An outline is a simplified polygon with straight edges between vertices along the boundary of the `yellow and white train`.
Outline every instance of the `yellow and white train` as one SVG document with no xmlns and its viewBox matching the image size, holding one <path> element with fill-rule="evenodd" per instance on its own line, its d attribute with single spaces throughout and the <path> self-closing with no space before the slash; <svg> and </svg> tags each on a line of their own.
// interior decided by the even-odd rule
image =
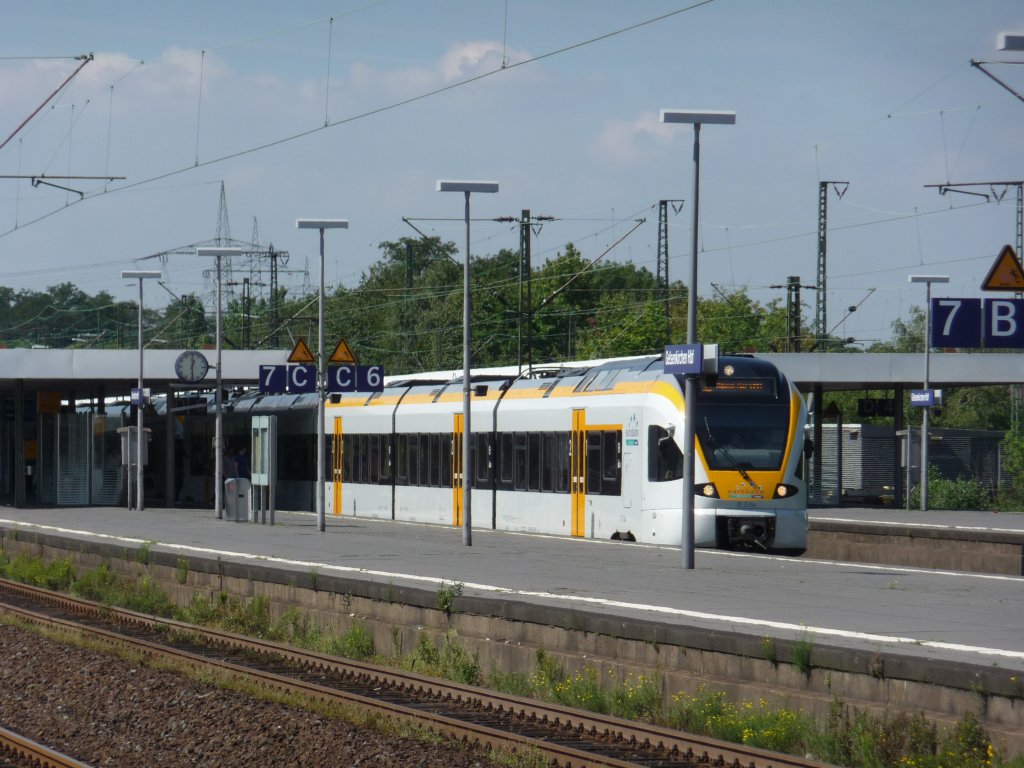
<svg viewBox="0 0 1024 768">
<path fill-rule="evenodd" d="M 664 373 L 660 356 L 537 369 L 529 376 L 495 373 L 472 376 L 470 468 L 463 474 L 463 385 L 460 379 L 416 378 L 390 382 L 381 393 L 336 396 L 326 405 L 326 430 L 330 444 L 326 510 L 336 514 L 462 526 L 462 478 L 471 483 L 472 527 L 680 545 L 682 537 L 683 378 Z M 721 356 L 717 386 L 696 388 L 695 545 L 704 547 L 743 548 L 798 554 L 806 550 L 808 529 L 806 488 L 802 473 L 806 408 L 797 390 L 774 365 L 751 356 Z"/>
</svg>

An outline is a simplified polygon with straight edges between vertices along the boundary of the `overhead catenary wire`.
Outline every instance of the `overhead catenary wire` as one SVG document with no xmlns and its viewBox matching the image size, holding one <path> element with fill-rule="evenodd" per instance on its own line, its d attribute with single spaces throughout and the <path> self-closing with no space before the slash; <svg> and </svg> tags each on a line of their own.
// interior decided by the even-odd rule
<svg viewBox="0 0 1024 768">
<path fill-rule="evenodd" d="M 251 147 L 245 148 L 206 160 L 200 160 L 198 149 L 198 114 L 197 123 L 196 161 L 193 165 L 175 169 L 134 182 L 85 195 L 82 199 L 71 204 L 76 205 L 100 195 L 112 194 L 129 190 L 196 169 L 223 162 L 272 148 L 310 136 L 320 132 L 391 111 L 480 81 L 500 73 L 550 58 L 621 35 L 716 2 L 716 0 L 699 0 L 690 5 L 565 46 L 468 77 L 428 91 L 369 110 Z M 69 205 L 41 215 L 23 224 L 21 228 L 43 221 L 56 213 L 69 207 Z M 0 238 L 10 235 L 14 229 L 0 233 Z M 214 49 L 208 47 L 203 49 L 203 54 Z"/>
</svg>

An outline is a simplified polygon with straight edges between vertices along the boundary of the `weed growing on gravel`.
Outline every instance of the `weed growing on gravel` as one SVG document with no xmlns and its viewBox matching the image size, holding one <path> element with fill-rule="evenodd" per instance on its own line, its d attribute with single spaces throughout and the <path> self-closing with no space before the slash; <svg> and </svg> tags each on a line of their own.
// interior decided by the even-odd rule
<svg viewBox="0 0 1024 768">
<path fill-rule="evenodd" d="M 811 639 L 807 637 L 803 637 L 793 643 L 791 661 L 805 676 L 810 675 L 813 667 L 811 660 L 813 645 Z"/>
<path fill-rule="evenodd" d="M 366 660 L 372 658 L 375 653 L 374 641 L 370 632 L 364 624 L 354 624 L 345 633 L 327 638 L 324 644 L 324 651 L 329 654 L 357 660 Z"/>
<path fill-rule="evenodd" d="M 458 641 L 457 634 L 453 628 L 445 636 L 440 646 L 436 646 L 426 633 L 421 633 L 416 649 L 397 661 L 399 666 L 405 669 L 470 685 L 481 684 L 482 676 L 477 655 L 469 653 Z"/>
<path fill-rule="evenodd" d="M 590 667 L 569 676 L 554 658 L 542 650 L 537 653 L 536 669 L 530 676 L 492 672 L 487 682 L 493 688 L 518 695 L 544 699 L 631 719 L 636 719 L 725 740 L 796 755 L 813 754 L 820 760 L 853 768 L 1024 768 L 1024 756 L 1007 759 L 998 754 L 975 718 L 969 715 L 948 732 L 941 732 L 921 715 L 873 715 L 853 710 L 839 699 L 834 699 L 828 721 L 823 727 L 803 711 L 770 706 L 768 700 L 732 702 L 723 691 L 712 691 L 701 685 L 694 694 L 676 693 L 665 706 L 660 695 L 660 677 L 630 676 L 623 683 L 602 688 L 597 684 L 597 671 Z"/>
<path fill-rule="evenodd" d="M 150 561 L 152 545 L 157 542 L 146 540 L 140 546 L 136 553 L 135 559 L 139 564 L 148 565 Z"/>
<path fill-rule="evenodd" d="M 67 591 L 74 579 L 74 572 L 71 562 L 70 557 L 54 560 L 48 563 L 43 561 L 42 556 L 33 556 L 19 555 L 10 561 L 5 554 L 0 562 L 0 575 L 11 580 L 23 583 L 58 591 Z"/>
<path fill-rule="evenodd" d="M 454 606 L 455 600 L 463 594 L 464 585 L 460 582 L 446 583 L 438 590 L 437 599 L 438 608 L 450 617 Z"/>
<path fill-rule="evenodd" d="M 118 576 L 104 564 L 95 569 L 84 574 L 71 585 L 71 591 L 81 597 L 114 606 L 162 617 L 173 617 L 177 609 L 168 596 L 147 573 L 137 579 Z"/>
<path fill-rule="evenodd" d="M 188 559 L 183 554 L 179 553 L 177 560 L 175 575 L 175 579 L 179 585 L 185 585 L 187 581 L 189 569 Z"/>
</svg>

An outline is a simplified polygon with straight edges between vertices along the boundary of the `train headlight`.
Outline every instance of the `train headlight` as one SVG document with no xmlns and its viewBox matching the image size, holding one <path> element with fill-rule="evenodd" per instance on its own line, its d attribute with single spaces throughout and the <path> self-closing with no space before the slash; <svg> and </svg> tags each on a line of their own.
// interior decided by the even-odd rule
<svg viewBox="0 0 1024 768">
<path fill-rule="evenodd" d="M 720 498 L 716 487 L 713 483 L 709 482 L 708 483 L 698 484 L 695 487 L 695 494 L 707 498 Z"/>
<path fill-rule="evenodd" d="M 775 489 L 773 497 L 775 499 L 779 499 L 788 498 L 794 496 L 798 493 L 798 489 L 795 486 L 786 484 L 778 484 Z"/>
</svg>

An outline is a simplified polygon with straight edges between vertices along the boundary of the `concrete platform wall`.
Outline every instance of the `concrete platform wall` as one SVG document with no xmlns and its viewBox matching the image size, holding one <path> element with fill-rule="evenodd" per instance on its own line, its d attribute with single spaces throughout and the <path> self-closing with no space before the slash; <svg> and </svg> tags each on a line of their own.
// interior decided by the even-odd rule
<svg viewBox="0 0 1024 768">
<path fill-rule="evenodd" d="M 621 682 L 631 675 L 660 676 L 665 700 L 680 692 L 694 694 L 700 686 L 726 693 L 731 700 L 757 701 L 763 698 L 776 705 L 805 710 L 824 720 L 835 698 L 855 709 L 877 713 L 920 712 L 937 723 L 950 725 L 968 713 L 976 715 L 999 746 L 1010 754 L 1024 753 L 1024 681 L 997 667 L 941 663 L 894 653 L 869 653 L 820 644 L 812 639 L 793 641 L 698 629 L 655 621 L 638 621 L 499 598 L 456 596 L 450 614 L 440 609 L 438 591 L 214 559 L 188 558 L 180 561 L 178 554 L 0 530 L 0 545 L 9 557 L 41 555 L 46 561 L 69 557 L 78 573 L 106 564 L 115 572 L 135 579 L 147 573 L 180 605 L 188 604 L 196 594 L 213 599 L 219 592 L 244 599 L 265 596 L 274 618 L 297 606 L 327 630 L 340 633 L 359 623 L 371 632 L 378 653 L 385 655 L 411 651 L 425 632 L 437 643 L 452 630 L 467 649 L 477 656 L 483 672 L 493 669 L 529 675 L 535 671 L 538 650 L 550 655 L 570 674 L 592 667 L 603 681 Z M 809 669 L 795 661 L 809 649 Z"/>
</svg>

